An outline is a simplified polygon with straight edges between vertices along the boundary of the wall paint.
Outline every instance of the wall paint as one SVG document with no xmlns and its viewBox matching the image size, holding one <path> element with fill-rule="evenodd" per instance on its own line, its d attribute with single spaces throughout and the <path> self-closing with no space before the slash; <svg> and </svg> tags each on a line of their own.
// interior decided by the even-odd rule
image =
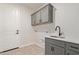
<svg viewBox="0 0 79 59">
<path fill-rule="evenodd" d="M 20 33 L 18 38 L 19 40 L 16 44 L 19 44 L 20 47 L 34 43 L 36 39 L 35 40 L 35 35 L 31 25 L 31 20 L 30 11 L 26 6 L 15 4 L 0 4 L 0 51 L 2 51 L 14 48 L 14 47 L 11 46 L 11 44 L 9 44 L 11 40 L 12 44 L 15 40 L 13 38 L 11 39 L 9 38 L 8 40 L 8 37 L 11 37 L 9 36 L 6 37 L 5 33 L 6 29 L 9 29 L 5 26 L 9 26 L 7 25 L 11 22 L 9 22 L 10 20 L 15 21 L 13 20 L 17 21 L 18 24 L 17 24 L 16 23 L 17 28 L 18 29 L 20 30 Z M 11 28 L 15 29 L 14 34 L 16 33 L 16 29 L 12 27 Z M 18 23 L 18 19 L 20 22 Z M 13 25 L 15 25 L 15 24 L 14 22 Z M 9 43 L 8 44 L 8 45 L 5 44 Z M 18 27 L 17 25 L 18 25 L 19 25 Z M 18 45 L 14 45 L 16 46 Z"/>
<path fill-rule="evenodd" d="M 21 19 L 20 17 L 21 21 L 21 43 L 20 41 L 21 45 L 22 46 L 23 46 L 27 45 L 31 43 L 34 43 L 35 41 L 35 34 L 33 30 L 31 25 L 31 21 L 30 10 L 27 8 L 25 7 L 21 9 Z"/>
<path fill-rule="evenodd" d="M 54 22 L 50 24 L 45 24 L 36 26 L 32 26 L 33 30 L 38 32 L 35 32 L 36 35 L 34 36 L 36 37 L 35 44 L 40 45 L 38 46 L 44 47 L 44 44 L 45 40 L 44 40 L 46 36 L 50 35 L 50 33 L 54 32 L 54 26 L 55 28 Z M 39 9 L 43 6 L 47 5 L 48 4 L 43 4 L 42 6 L 38 8 L 39 7 L 31 7 L 34 9 L 32 10 L 30 6 L 30 8 L 31 14 L 38 10 Z M 54 19 L 54 17 L 52 18 Z M 52 20 L 54 21 L 56 20 Z M 54 13 L 53 12 L 53 14 L 54 14 Z M 48 33 L 47 34 L 47 32 L 48 32 Z"/>
<path fill-rule="evenodd" d="M 79 26 L 78 28 L 79 22 L 79 4 L 77 3 L 68 3 L 70 4 L 66 3 L 55 3 L 57 4 L 53 4 L 56 9 L 55 16 L 55 22 L 56 24 L 54 25 L 59 25 L 62 29 L 64 33 L 66 39 L 68 39 L 72 41 L 78 41 L 79 43 Z"/>
<path fill-rule="evenodd" d="M 56 7 L 55 18 L 55 25 L 57 25 L 61 26 L 62 29 L 65 35 L 65 38 L 72 41 L 76 41 L 79 42 L 79 27 L 78 29 L 79 22 L 78 24 L 79 20 L 78 21 L 79 17 L 78 14 L 79 16 L 79 4 L 61 4 L 55 3 L 57 4 L 51 4 L 54 5 L 55 9 Z M 21 38 L 20 42 L 20 46 L 24 46 L 31 43 L 35 43 L 39 45 L 43 45 L 41 44 L 44 43 L 44 39 L 43 41 L 42 39 L 46 38 L 44 37 L 50 34 L 44 32 L 40 33 L 42 32 L 34 32 L 32 27 L 31 24 L 31 16 L 30 16 L 33 11 L 32 12 L 32 8 L 31 10 L 29 6 L 29 8 L 25 6 L 26 7 L 20 6 L 15 7 L 17 6 L 15 5 L 16 6 L 12 5 L 14 6 L 9 6 L 11 9 L 11 7 L 18 8 L 20 13 L 20 18 L 21 24 L 20 22 L 21 26 L 20 31 L 21 35 L 20 33 Z M 2 11 L 0 9 L 1 13 L 0 16 L 2 17 L 0 17 L 1 19 L 4 15 L 3 11 L 2 13 L 3 9 Z M 1 25 L 2 24 L 5 22 L 4 20 L 4 22 L 0 22 L 0 25 L 1 27 L 4 25 Z M 34 10 L 38 8 L 36 7 L 34 7 Z M 5 8 L 7 6 L 4 6 L 4 10 Z M 0 37 L 3 38 L 3 36 Z M 0 29 L 2 30 L 4 29 Z"/>
<path fill-rule="evenodd" d="M 16 30 L 19 29 L 19 24 L 20 26 L 19 19 L 19 14 L 15 12 L 19 12 L 19 10 L 17 6 L 8 5 L 0 4 L 0 52 L 6 50 L 14 48 L 18 46 L 19 46 L 19 39 L 17 34 L 16 36 Z"/>
<path fill-rule="evenodd" d="M 32 4 L 31 3 L 30 4 L 26 4 L 21 7 L 21 17 L 20 18 L 21 19 L 21 42 L 20 43 L 22 44 L 20 45 L 22 48 L 23 46 L 27 46 L 27 45 L 34 44 L 37 42 L 38 43 L 39 36 L 37 36 L 36 32 L 34 31 L 34 29 L 32 28 L 32 26 L 31 26 L 31 15 L 33 11 L 34 11 L 39 8 L 41 5 L 44 5 L 39 3 L 39 4 L 36 4 L 36 3 Z M 24 7 L 23 6 L 24 6 Z M 22 8 L 23 7 L 23 8 Z"/>
<path fill-rule="evenodd" d="M 79 4 L 77 3 L 68 3 L 70 4 L 66 3 L 52 3 L 52 4 L 55 8 L 56 9 L 55 12 L 55 26 L 59 25 L 60 26 L 65 37 L 65 40 L 67 40 L 79 43 L 79 25 L 78 27 L 79 23 Z M 39 38 L 38 39 L 36 43 L 38 44 L 38 42 L 40 46 L 42 43 L 42 39 L 44 39 L 46 35 L 50 35 L 49 34 L 41 32 L 37 32 Z M 43 41 L 43 43 L 44 43 L 44 42 Z"/>
</svg>

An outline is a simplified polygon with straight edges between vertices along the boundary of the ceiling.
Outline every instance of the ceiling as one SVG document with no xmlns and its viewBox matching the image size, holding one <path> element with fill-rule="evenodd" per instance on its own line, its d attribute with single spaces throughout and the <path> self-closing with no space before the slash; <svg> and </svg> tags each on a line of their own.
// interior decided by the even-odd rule
<svg viewBox="0 0 79 59">
<path fill-rule="evenodd" d="M 40 6 L 46 3 L 0 3 L 0 5 L 16 5 L 25 6 L 29 7 Z"/>
<path fill-rule="evenodd" d="M 31 12 L 35 11 L 37 9 L 41 6 L 45 4 L 46 3 L 0 3 L 0 6 L 24 6 L 28 8 L 30 11 L 31 9 Z"/>
<path fill-rule="evenodd" d="M 32 13 L 43 5 L 46 3 L 27 3 L 22 5 L 28 7 L 31 11 Z"/>
</svg>

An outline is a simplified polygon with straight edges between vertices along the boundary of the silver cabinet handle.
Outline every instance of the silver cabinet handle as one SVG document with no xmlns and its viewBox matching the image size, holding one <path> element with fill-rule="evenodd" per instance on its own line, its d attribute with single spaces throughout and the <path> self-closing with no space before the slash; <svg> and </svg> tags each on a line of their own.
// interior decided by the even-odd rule
<svg viewBox="0 0 79 59">
<path fill-rule="evenodd" d="M 51 47 L 51 51 L 54 51 L 54 47 Z"/>
<path fill-rule="evenodd" d="M 70 55 L 68 52 L 67 55 Z"/>
<path fill-rule="evenodd" d="M 72 46 L 71 47 L 71 48 L 78 49 L 78 47 Z"/>
<path fill-rule="evenodd" d="M 16 34 L 19 34 L 19 30 L 16 30 Z"/>
</svg>

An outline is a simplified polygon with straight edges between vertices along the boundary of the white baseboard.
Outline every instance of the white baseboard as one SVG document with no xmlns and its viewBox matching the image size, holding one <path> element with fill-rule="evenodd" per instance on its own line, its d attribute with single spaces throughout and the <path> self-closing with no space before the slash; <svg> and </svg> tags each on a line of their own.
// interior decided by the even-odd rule
<svg viewBox="0 0 79 59">
<path fill-rule="evenodd" d="M 42 43 L 34 43 L 37 45 L 42 48 L 46 48 L 43 46 L 46 46 Z"/>
<path fill-rule="evenodd" d="M 34 43 L 30 43 L 28 44 L 19 46 L 19 48 L 20 48 L 31 45 L 36 44 Z"/>
<path fill-rule="evenodd" d="M 41 43 L 35 43 L 35 44 L 43 49 L 43 50 L 42 54 L 45 55 L 45 44 Z"/>
<path fill-rule="evenodd" d="M 44 48 L 45 45 L 42 43 L 32 42 L 34 43 L 31 43 L 24 45 L 19 46 L 19 48 L 20 48 L 31 45 L 35 44 L 42 48 Z"/>
</svg>

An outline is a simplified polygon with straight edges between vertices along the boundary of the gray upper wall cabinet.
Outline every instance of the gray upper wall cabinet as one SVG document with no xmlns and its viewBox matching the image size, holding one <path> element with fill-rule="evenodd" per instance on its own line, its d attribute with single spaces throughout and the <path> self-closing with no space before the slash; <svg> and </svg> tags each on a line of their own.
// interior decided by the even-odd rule
<svg viewBox="0 0 79 59">
<path fill-rule="evenodd" d="M 31 22 L 32 26 L 41 25 L 41 24 L 52 23 L 53 21 L 53 6 L 51 4 L 47 4 L 49 5 L 46 5 L 31 15 Z"/>
</svg>

